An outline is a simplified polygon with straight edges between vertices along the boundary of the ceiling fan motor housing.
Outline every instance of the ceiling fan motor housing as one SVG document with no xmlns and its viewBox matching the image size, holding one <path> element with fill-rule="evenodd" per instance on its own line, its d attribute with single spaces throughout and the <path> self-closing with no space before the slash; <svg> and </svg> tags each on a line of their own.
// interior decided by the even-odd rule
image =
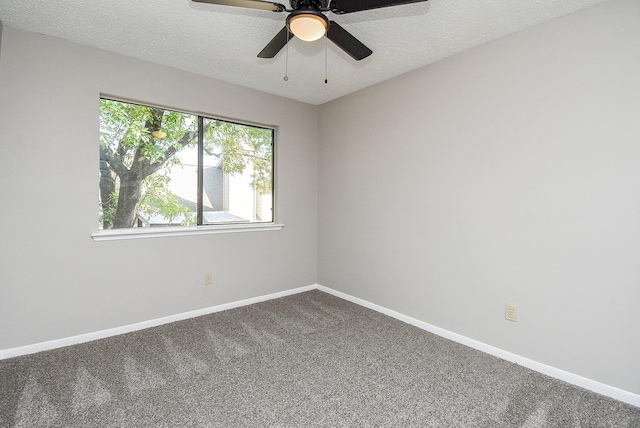
<svg viewBox="0 0 640 428">
<path fill-rule="evenodd" d="M 303 8 L 314 9 L 320 11 L 325 11 L 329 10 L 328 6 L 330 0 L 290 0 L 290 5 L 292 10 L 303 9 Z"/>
</svg>

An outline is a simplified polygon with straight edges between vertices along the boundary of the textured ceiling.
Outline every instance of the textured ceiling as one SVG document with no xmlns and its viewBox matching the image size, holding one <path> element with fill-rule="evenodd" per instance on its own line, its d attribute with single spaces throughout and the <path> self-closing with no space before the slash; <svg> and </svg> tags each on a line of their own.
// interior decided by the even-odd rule
<svg viewBox="0 0 640 428">
<path fill-rule="evenodd" d="M 324 38 L 314 42 L 303 42 L 295 38 L 289 43 L 287 68 L 287 47 L 272 59 L 260 59 L 255 56 L 283 26 L 287 14 L 198 3 L 187 0 L 0 0 L 0 19 L 5 25 L 45 34 L 147 60 L 313 104 L 320 104 L 500 37 L 598 3 L 604 0 L 438 0 L 342 15 L 328 14 L 329 19 L 336 21 L 371 49 L 374 54 L 358 63 Z M 325 84 L 325 47 L 327 60 L 328 84 Z M 285 83 L 285 69 L 289 78 Z"/>
</svg>

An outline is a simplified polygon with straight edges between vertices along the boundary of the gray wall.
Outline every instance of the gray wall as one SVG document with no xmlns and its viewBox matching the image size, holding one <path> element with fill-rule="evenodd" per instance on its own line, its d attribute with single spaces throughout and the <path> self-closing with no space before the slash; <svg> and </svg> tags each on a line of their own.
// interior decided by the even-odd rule
<svg viewBox="0 0 640 428">
<path fill-rule="evenodd" d="M 640 391 L 640 110 L 640 1 L 614 0 L 510 36 L 320 106 L 318 268 L 319 283 L 530 359 L 636 393 Z M 518 304 L 518 323 L 504 320 L 504 303 Z"/>
<path fill-rule="evenodd" d="M 0 244 L 2 252 L 0 275 L 0 350 L 87 333 L 316 283 L 317 107 L 126 57 L 4 26 L 0 70 Z M 102 242 L 94 242 L 90 235 L 97 227 L 98 193 L 98 105 L 100 92 L 193 111 L 279 126 L 277 145 L 276 199 L 277 221 L 286 224 L 281 231 L 258 232 Z M 215 286 L 202 285 L 204 272 L 213 272 Z"/>
</svg>

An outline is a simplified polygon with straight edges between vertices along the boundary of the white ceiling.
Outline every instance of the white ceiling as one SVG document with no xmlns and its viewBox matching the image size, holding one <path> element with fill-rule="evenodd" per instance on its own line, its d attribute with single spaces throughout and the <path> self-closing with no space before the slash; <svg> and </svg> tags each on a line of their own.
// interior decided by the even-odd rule
<svg viewBox="0 0 640 428">
<path fill-rule="evenodd" d="M 260 59 L 255 56 L 284 25 L 286 14 L 198 3 L 187 0 L 0 0 L 0 19 L 4 25 L 49 35 L 147 60 L 313 104 L 320 104 L 471 48 L 497 38 L 604 1 L 596 0 L 438 0 L 341 15 L 328 14 L 329 19 L 337 22 L 372 50 L 374 54 L 358 63 L 324 38 L 315 42 L 303 42 L 295 38 L 289 43 L 288 60 L 288 81 L 284 81 L 287 53 L 286 47 L 274 59 Z M 325 45 L 327 50 L 328 85 L 324 83 L 325 72 Z M 288 0 L 282 2 L 289 8 Z"/>
</svg>

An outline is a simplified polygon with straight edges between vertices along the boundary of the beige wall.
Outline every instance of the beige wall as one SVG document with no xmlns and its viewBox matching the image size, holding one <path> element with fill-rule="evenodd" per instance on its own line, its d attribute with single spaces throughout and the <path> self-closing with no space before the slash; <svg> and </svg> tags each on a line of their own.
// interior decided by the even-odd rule
<svg viewBox="0 0 640 428">
<path fill-rule="evenodd" d="M 0 67 L 0 243 L 2 255 L 0 274 L 0 350 L 120 326 L 316 283 L 317 107 L 103 51 L 4 26 Z M 100 92 L 177 108 L 279 126 L 276 151 L 276 197 L 277 221 L 286 224 L 281 231 L 257 232 L 103 242 L 94 242 L 90 235 L 97 227 L 98 193 L 98 105 Z M 213 272 L 214 287 L 202 286 L 204 272 Z"/>
<path fill-rule="evenodd" d="M 640 1 L 614 0 L 510 36 L 323 105 L 320 110 L 318 283 L 533 360 L 638 394 L 640 388 L 640 170 Z M 518 323 L 504 320 L 504 303 L 518 304 Z"/>
</svg>

